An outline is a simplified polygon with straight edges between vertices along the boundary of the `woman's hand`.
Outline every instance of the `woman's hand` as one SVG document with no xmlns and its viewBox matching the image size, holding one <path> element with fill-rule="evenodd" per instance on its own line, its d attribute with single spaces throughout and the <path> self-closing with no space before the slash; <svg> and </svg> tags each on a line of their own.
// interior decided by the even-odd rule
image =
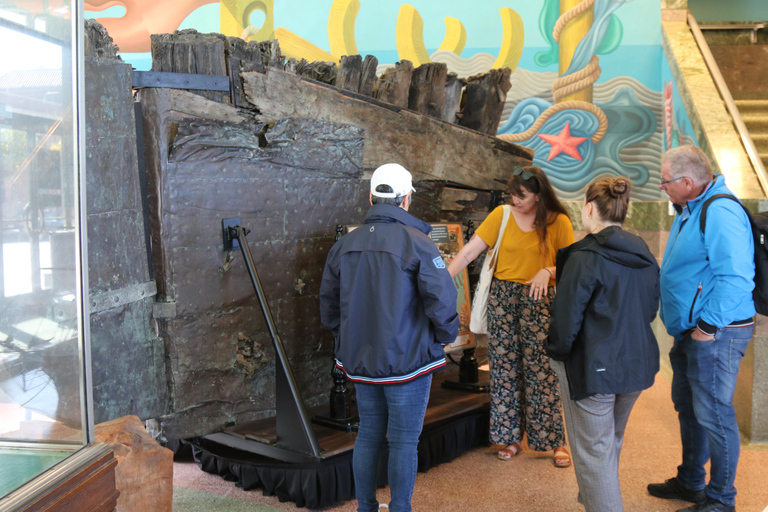
<svg viewBox="0 0 768 512">
<path fill-rule="evenodd" d="M 530 281 L 526 281 L 526 284 L 530 285 L 529 297 L 533 297 L 536 301 L 547 295 L 551 275 L 550 271 L 543 267 Z"/>
</svg>

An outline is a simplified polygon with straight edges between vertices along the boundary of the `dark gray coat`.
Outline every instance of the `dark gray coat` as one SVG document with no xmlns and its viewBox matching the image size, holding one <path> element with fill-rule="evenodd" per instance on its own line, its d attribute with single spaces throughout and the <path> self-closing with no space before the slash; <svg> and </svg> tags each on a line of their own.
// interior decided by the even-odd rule
<svg viewBox="0 0 768 512">
<path fill-rule="evenodd" d="M 579 400 L 598 394 L 620 394 L 646 389 L 652 385 L 659 368 L 659 351 L 657 341 L 651 327 L 659 306 L 659 267 L 654 257 L 642 239 L 617 227 L 609 227 L 559 251 L 557 255 L 557 293 L 553 304 L 549 335 L 545 343 L 546 352 L 554 359 L 565 363 L 572 399 Z"/>
</svg>

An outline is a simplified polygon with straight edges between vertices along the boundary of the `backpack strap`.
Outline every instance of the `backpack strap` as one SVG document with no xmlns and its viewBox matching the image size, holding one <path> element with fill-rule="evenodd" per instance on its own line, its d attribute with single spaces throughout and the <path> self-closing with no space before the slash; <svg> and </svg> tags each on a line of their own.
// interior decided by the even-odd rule
<svg viewBox="0 0 768 512">
<path fill-rule="evenodd" d="M 736 202 L 744 209 L 746 208 L 732 195 L 730 194 L 716 194 L 706 200 L 702 207 L 702 210 L 700 216 L 700 229 L 703 236 L 705 232 L 706 219 L 706 215 L 710 204 L 715 200 L 721 198 L 727 198 Z"/>
</svg>

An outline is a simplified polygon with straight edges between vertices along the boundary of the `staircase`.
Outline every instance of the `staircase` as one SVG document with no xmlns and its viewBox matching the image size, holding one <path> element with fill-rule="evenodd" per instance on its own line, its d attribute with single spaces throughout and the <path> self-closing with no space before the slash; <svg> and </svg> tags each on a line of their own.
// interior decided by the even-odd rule
<svg viewBox="0 0 768 512">
<path fill-rule="evenodd" d="M 737 106 L 741 116 L 757 149 L 764 166 L 768 169 L 768 96 L 764 99 L 748 99 L 734 100 Z"/>
</svg>

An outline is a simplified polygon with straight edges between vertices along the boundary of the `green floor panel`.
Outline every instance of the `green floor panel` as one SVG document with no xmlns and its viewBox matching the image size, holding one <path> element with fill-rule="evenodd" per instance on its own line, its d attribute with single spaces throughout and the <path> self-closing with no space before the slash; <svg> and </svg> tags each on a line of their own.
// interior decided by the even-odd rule
<svg viewBox="0 0 768 512">
<path fill-rule="evenodd" d="M 175 486 L 173 489 L 173 512 L 280 512 L 279 510 L 269 507 L 255 504 L 200 491 Z"/>
</svg>

